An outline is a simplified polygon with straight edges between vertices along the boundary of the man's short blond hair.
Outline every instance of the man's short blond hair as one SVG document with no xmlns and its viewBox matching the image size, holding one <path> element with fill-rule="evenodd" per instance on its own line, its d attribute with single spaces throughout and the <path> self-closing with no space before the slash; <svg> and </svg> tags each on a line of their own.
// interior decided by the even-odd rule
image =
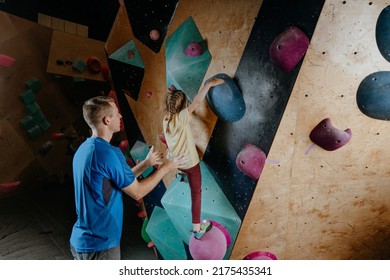
<svg viewBox="0 0 390 280">
<path fill-rule="evenodd" d="M 109 104 L 116 101 L 112 98 L 107 96 L 98 96 L 90 99 L 86 101 L 85 102 L 83 106 L 83 115 L 84 119 L 91 128 L 92 128 L 96 127 L 98 123 L 102 121 L 102 119 L 106 116 L 112 117 L 113 113 L 113 109 L 111 104 Z"/>
</svg>

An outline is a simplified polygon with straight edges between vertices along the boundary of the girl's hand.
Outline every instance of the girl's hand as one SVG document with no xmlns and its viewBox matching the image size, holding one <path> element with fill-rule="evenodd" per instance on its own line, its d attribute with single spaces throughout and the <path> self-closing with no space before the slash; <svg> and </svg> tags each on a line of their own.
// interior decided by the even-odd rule
<svg viewBox="0 0 390 280">
<path fill-rule="evenodd" d="M 224 80 L 220 78 L 213 78 L 209 80 L 208 85 L 211 87 L 213 87 L 224 83 Z"/>
</svg>

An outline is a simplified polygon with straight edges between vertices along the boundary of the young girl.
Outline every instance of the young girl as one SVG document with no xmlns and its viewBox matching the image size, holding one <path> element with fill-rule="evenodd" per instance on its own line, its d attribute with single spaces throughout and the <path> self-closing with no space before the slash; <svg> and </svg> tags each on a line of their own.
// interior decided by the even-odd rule
<svg viewBox="0 0 390 280">
<path fill-rule="evenodd" d="M 201 175 L 199 162 L 200 162 L 199 156 L 196 147 L 190 128 L 190 118 L 193 112 L 205 97 L 210 88 L 223 83 L 224 80 L 217 78 L 212 78 L 207 83 L 198 93 L 191 104 L 187 108 L 188 101 L 184 93 L 178 90 L 169 90 L 166 101 L 166 105 L 168 113 L 164 118 L 163 123 L 163 128 L 164 134 L 169 151 L 172 156 L 181 155 L 188 155 L 188 163 L 180 170 L 187 175 L 191 192 L 191 199 L 192 203 L 191 208 L 194 238 L 198 239 L 202 238 L 205 233 L 210 230 L 212 226 L 210 222 L 200 224 L 201 202 Z"/>
</svg>

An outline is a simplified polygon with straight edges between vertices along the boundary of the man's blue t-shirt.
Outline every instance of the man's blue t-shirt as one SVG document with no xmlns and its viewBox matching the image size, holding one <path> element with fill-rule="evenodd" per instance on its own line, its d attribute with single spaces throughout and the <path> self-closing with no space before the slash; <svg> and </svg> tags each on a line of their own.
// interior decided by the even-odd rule
<svg viewBox="0 0 390 280">
<path fill-rule="evenodd" d="M 119 245 L 122 231 L 123 215 L 122 188 L 126 187 L 132 183 L 135 179 L 135 175 L 127 164 L 124 156 L 119 148 L 113 146 L 103 139 L 98 137 L 89 138 L 80 145 L 73 159 L 73 171 L 77 220 L 73 228 L 70 242 L 77 252 L 95 252 L 109 249 Z"/>
</svg>

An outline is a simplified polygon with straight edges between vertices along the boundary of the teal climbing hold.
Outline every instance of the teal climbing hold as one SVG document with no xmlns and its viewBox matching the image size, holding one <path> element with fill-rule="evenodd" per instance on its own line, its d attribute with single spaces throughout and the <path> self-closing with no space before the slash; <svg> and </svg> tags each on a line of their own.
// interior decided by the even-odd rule
<svg viewBox="0 0 390 280">
<path fill-rule="evenodd" d="M 37 124 L 41 123 L 47 119 L 45 117 L 41 110 L 38 111 L 33 114 L 32 115 L 33 118 L 36 124 Z"/>
<path fill-rule="evenodd" d="M 108 61 L 113 82 L 116 92 L 122 92 L 129 96 L 135 100 L 137 100 L 139 95 L 144 75 L 144 65 L 141 58 L 140 54 L 137 49 L 134 41 L 131 40 L 108 57 Z"/>
<path fill-rule="evenodd" d="M 26 81 L 25 84 L 27 88 L 32 90 L 34 93 L 38 92 L 41 88 L 41 84 L 39 80 L 35 77 L 32 77 L 32 78 Z"/>
<path fill-rule="evenodd" d="M 203 161 L 200 164 L 202 176 L 202 194 L 201 215 L 201 219 L 212 220 L 224 225 L 229 233 L 233 244 L 234 244 L 241 224 L 241 220 L 235 211 L 233 207 L 215 180 Z M 170 185 L 162 198 L 161 202 L 167 214 L 176 228 L 182 240 L 188 245 L 190 239 L 192 226 L 191 205 L 191 197 L 188 182 L 180 181 L 177 177 Z M 230 255 L 232 248 L 227 248 L 226 257 Z"/>
<path fill-rule="evenodd" d="M 36 101 L 36 97 L 34 93 L 31 89 L 29 89 L 20 94 L 20 96 L 24 104 L 27 105 L 35 102 Z"/>
<path fill-rule="evenodd" d="M 149 235 L 154 244 L 161 255 L 165 260 L 187 260 L 187 255 L 183 243 L 180 239 L 180 237 L 175 227 L 172 223 L 165 211 L 165 210 L 157 206 L 156 206 L 153 211 L 147 226 L 146 231 Z"/>
<path fill-rule="evenodd" d="M 40 111 L 41 108 L 40 107 L 36 102 L 33 102 L 33 103 L 26 105 L 27 112 L 30 114 L 34 114 L 39 111 Z"/>
<path fill-rule="evenodd" d="M 138 161 L 143 161 L 146 157 L 148 154 L 150 150 L 150 148 L 147 144 L 137 140 L 136 142 L 131 149 L 130 152 L 131 157 L 135 163 Z M 142 176 L 145 178 L 151 174 L 153 170 L 153 168 L 154 167 L 150 166 L 142 173 Z"/>
<path fill-rule="evenodd" d="M 30 115 L 28 115 L 26 116 L 20 120 L 20 124 L 22 125 L 25 130 L 31 129 L 32 128 L 36 125 L 34 120 L 32 116 Z"/>
<path fill-rule="evenodd" d="M 51 126 L 51 125 L 45 118 L 42 122 L 38 123 L 38 125 L 41 129 L 43 131 L 47 131 Z"/>
<path fill-rule="evenodd" d="M 27 130 L 27 132 L 30 138 L 33 139 L 34 139 L 41 135 L 42 132 L 39 126 L 37 125 L 36 125 L 31 128 Z"/>
<path fill-rule="evenodd" d="M 172 85 L 177 89 L 184 92 L 189 100 L 192 101 L 199 89 L 201 85 L 208 68 L 211 61 L 211 55 L 192 17 L 190 17 L 179 26 L 179 28 L 166 40 L 166 61 L 167 89 Z M 201 44 L 202 51 L 201 55 L 191 56 L 186 55 L 186 49 L 193 43 Z"/>
<path fill-rule="evenodd" d="M 144 65 L 142 61 L 141 56 L 136 46 L 135 41 L 131 40 L 108 57 L 111 59 L 116 60 L 131 65 L 141 68 L 144 68 Z"/>
<path fill-rule="evenodd" d="M 85 61 L 80 59 L 78 59 L 73 63 L 72 67 L 75 71 L 76 70 L 81 73 L 85 72 L 87 68 L 87 65 Z"/>
</svg>

